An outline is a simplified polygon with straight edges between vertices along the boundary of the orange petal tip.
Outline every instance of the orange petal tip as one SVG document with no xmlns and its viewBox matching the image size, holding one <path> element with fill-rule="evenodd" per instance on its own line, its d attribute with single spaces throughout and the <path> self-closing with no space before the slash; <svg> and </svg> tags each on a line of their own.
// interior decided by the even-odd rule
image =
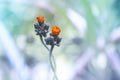
<svg viewBox="0 0 120 80">
<path fill-rule="evenodd" d="M 52 34 L 55 35 L 59 35 L 59 34 L 61 31 L 61 29 L 57 26 L 53 26 L 52 29 Z"/>
</svg>

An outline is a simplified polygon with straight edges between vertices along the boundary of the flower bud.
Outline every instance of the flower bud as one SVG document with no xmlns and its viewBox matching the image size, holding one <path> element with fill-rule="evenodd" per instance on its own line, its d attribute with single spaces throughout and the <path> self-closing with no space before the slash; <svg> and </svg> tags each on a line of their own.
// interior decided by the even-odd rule
<svg viewBox="0 0 120 80">
<path fill-rule="evenodd" d="M 55 35 L 59 35 L 59 34 L 61 31 L 61 29 L 57 26 L 53 26 L 52 29 L 52 34 Z"/>
<path fill-rule="evenodd" d="M 39 20 L 37 21 L 41 23 L 44 22 L 44 16 L 40 16 L 35 19 Z"/>
</svg>

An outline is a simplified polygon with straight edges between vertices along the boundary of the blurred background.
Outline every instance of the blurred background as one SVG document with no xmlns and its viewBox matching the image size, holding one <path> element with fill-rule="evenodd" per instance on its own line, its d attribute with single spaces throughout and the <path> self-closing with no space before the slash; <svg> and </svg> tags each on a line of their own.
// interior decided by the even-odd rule
<svg viewBox="0 0 120 80">
<path fill-rule="evenodd" d="M 120 0 L 0 0 L 0 80 L 52 80 L 50 70 L 48 58 L 48 52 L 45 48 L 40 41 L 39 37 L 35 35 L 34 26 L 33 26 L 36 21 L 36 17 L 41 15 L 45 16 L 45 20 L 50 24 L 50 26 L 56 25 L 60 26 L 61 30 L 61 34 L 62 40 L 60 47 L 55 47 L 53 51 L 53 55 L 55 56 L 57 68 L 57 75 L 60 80 L 120 80 L 120 42 Z"/>
</svg>

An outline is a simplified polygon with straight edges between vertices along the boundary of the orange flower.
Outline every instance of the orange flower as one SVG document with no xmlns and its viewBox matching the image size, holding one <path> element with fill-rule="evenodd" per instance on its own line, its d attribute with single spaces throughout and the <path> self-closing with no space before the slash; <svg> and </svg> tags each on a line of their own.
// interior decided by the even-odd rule
<svg viewBox="0 0 120 80">
<path fill-rule="evenodd" d="M 44 22 L 44 16 L 40 16 L 35 19 L 39 20 L 37 21 L 41 23 Z"/>
<path fill-rule="evenodd" d="M 59 34 L 61 31 L 61 29 L 57 26 L 53 26 L 52 29 L 52 34 L 55 35 L 59 35 Z"/>
</svg>

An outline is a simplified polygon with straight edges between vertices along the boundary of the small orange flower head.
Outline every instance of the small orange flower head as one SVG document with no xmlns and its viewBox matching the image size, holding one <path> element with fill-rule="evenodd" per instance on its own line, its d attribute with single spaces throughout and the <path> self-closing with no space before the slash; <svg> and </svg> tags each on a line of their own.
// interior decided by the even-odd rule
<svg viewBox="0 0 120 80">
<path fill-rule="evenodd" d="M 44 22 L 44 16 L 40 16 L 35 19 L 39 20 L 37 21 L 41 23 Z"/>
<path fill-rule="evenodd" d="M 52 29 L 52 34 L 55 35 L 59 35 L 59 34 L 61 31 L 61 29 L 57 26 L 53 26 Z"/>
</svg>

